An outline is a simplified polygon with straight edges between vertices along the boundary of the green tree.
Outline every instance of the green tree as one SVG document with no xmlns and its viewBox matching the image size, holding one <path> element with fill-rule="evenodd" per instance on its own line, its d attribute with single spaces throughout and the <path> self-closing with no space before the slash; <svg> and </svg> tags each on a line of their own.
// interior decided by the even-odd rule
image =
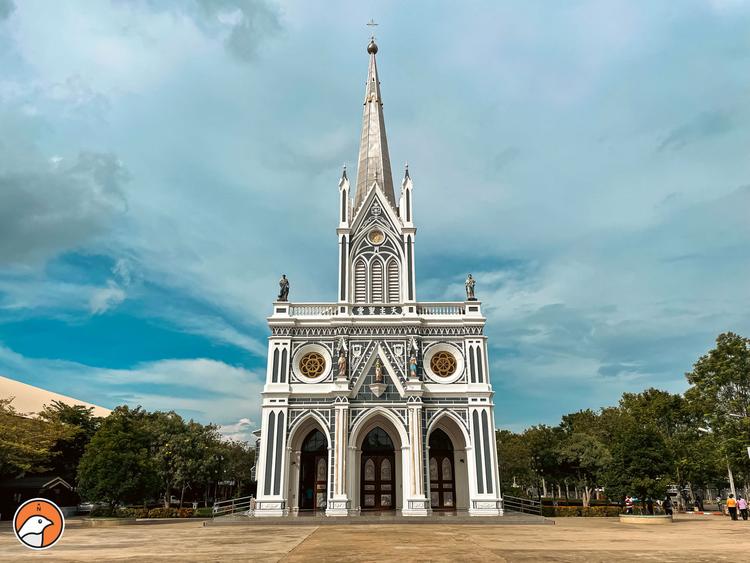
<svg viewBox="0 0 750 563">
<path fill-rule="evenodd" d="M 12 404 L 13 398 L 0 399 L 0 477 L 14 477 L 27 473 L 39 473 L 51 469 L 55 456 L 59 454 L 52 449 L 58 441 L 71 438 L 70 429 L 60 422 L 54 421 L 46 421 L 40 418 L 23 414 L 16 411 Z"/>
<path fill-rule="evenodd" d="M 662 436 L 653 424 L 639 421 L 625 414 L 620 417 L 614 434 L 615 438 L 609 445 L 612 458 L 602 476 L 607 496 L 612 500 L 620 501 L 628 494 L 634 494 L 641 499 L 648 497 L 659 498 L 663 496 L 672 479 L 672 459 Z"/>
<path fill-rule="evenodd" d="M 497 430 L 496 435 L 499 463 L 499 472 L 502 491 L 512 495 L 518 495 L 522 491 L 528 492 L 531 488 L 536 486 L 535 476 L 532 470 L 531 451 L 523 435 L 506 430 Z"/>
<path fill-rule="evenodd" d="M 565 438 L 558 447 L 558 458 L 562 464 L 567 464 L 570 472 L 574 476 L 576 486 L 583 491 L 583 506 L 588 507 L 594 490 L 601 481 L 603 472 L 612 461 L 611 453 L 601 440 L 589 433 L 574 431 Z"/>
<path fill-rule="evenodd" d="M 563 437 L 563 433 L 560 427 L 552 427 L 545 425 L 536 425 L 526 430 L 523 434 L 523 439 L 527 444 L 530 452 L 531 468 L 536 480 L 537 493 L 547 497 L 548 487 L 553 488 L 555 483 L 563 483 L 568 475 L 568 468 L 561 465 L 558 456 L 558 450 Z"/>
<path fill-rule="evenodd" d="M 150 418 L 147 412 L 140 408 L 132 409 L 126 406 L 116 408 L 108 417 L 104 419 L 88 445 L 78 467 L 78 479 L 80 495 L 87 500 L 97 502 L 106 502 L 113 506 L 122 503 L 143 503 L 155 497 L 159 491 L 159 477 L 153 454 L 154 435 Z"/>
<path fill-rule="evenodd" d="M 52 451 L 56 454 L 52 460 L 52 469 L 59 475 L 71 483 L 75 483 L 78 465 L 88 444 L 101 423 L 101 419 L 93 415 L 93 407 L 86 407 L 82 405 L 69 405 L 54 400 L 51 405 L 46 405 L 39 415 L 41 419 L 53 425 L 63 425 L 68 431 L 66 435 L 58 439 L 52 447 Z"/>
<path fill-rule="evenodd" d="M 728 332 L 718 335 L 716 342 L 716 347 L 700 357 L 686 377 L 692 386 L 686 393 L 686 398 L 699 408 L 705 424 L 714 432 L 714 441 L 732 467 L 739 471 L 739 476 L 747 484 L 750 480 L 750 462 L 746 449 L 750 444 L 750 339 Z"/>
<path fill-rule="evenodd" d="M 221 456 L 221 480 L 234 483 L 230 491 L 230 496 L 244 496 L 254 491 L 251 487 L 252 480 L 251 475 L 251 471 L 255 461 L 255 451 L 245 441 L 228 440 L 230 441 L 222 441 L 220 445 Z"/>
<path fill-rule="evenodd" d="M 175 484 L 180 488 L 180 506 L 182 506 L 186 489 L 210 480 L 211 476 L 218 474 L 215 470 L 218 461 L 223 456 L 217 455 L 224 452 L 225 448 L 220 439 L 217 429 L 214 425 L 203 425 L 192 420 L 185 425 L 185 429 L 176 444 L 176 450 L 177 454 L 176 463 Z"/>
<path fill-rule="evenodd" d="M 157 411 L 149 414 L 147 418 L 152 441 L 150 446 L 152 451 L 153 458 L 160 484 L 162 502 L 166 508 L 170 506 L 170 497 L 173 489 L 178 487 L 179 473 L 182 461 L 185 456 L 184 450 L 188 441 L 186 425 L 182 417 L 173 411 L 167 412 L 161 412 Z"/>
</svg>

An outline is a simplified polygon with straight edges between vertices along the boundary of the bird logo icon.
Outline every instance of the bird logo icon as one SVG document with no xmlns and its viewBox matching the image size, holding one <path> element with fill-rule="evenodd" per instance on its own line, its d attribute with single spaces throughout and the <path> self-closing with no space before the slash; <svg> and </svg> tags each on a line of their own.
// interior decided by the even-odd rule
<svg viewBox="0 0 750 563">
<path fill-rule="evenodd" d="M 59 507 L 52 501 L 42 498 L 34 498 L 25 502 L 18 507 L 13 520 L 15 537 L 25 546 L 35 550 L 42 550 L 52 547 L 62 537 L 64 529 L 64 517 Z"/>
</svg>

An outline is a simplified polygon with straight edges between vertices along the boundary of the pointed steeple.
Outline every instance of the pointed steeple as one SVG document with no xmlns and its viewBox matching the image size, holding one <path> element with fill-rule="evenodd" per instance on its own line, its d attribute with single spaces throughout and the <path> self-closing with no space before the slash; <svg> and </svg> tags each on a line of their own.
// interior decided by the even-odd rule
<svg viewBox="0 0 750 563">
<path fill-rule="evenodd" d="M 393 206 L 396 206 L 382 106 L 382 102 L 375 55 L 379 51 L 373 37 L 367 48 L 370 58 L 364 106 L 361 140 L 358 161 L 358 165 L 354 209 L 358 209 L 373 183 L 377 182 Z"/>
</svg>

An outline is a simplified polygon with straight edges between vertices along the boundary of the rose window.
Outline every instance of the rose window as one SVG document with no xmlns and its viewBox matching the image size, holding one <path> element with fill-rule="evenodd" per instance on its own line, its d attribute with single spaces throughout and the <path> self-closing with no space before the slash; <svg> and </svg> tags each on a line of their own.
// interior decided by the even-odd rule
<svg viewBox="0 0 750 563">
<path fill-rule="evenodd" d="M 430 361 L 430 367 L 433 373 L 442 377 L 447 377 L 452 375 L 456 372 L 457 364 L 455 357 L 450 352 L 444 351 L 439 351 L 433 355 Z"/>
<path fill-rule="evenodd" d="M 300 372 L 307 377 L 312 378 L 318 377 L 324 372 L 326 365 L 325 359 L 322 354 L 315 352 L 309 352 L 300 359 L 299 368 Z"/>
</svg>

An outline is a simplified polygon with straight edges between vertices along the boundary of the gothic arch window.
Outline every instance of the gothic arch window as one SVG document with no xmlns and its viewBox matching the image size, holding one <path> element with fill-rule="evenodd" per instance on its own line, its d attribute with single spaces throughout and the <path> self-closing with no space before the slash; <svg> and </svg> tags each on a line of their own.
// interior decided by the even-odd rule
<svg viewBox="0 0 750 563">
<path fill-rule="evenodd" d="M 375 465 L 373 459 L 368 459 L 366 462 L 364 472 L 366 480 L 375 480 Z"/>
<path fill-rule="evenodd" d="M 381 480 L 385 480 L 387 481 L 391 480 L 391 464 L 388 458 L 382 460 L 380 469 L 381 473 Z"/>
<path fill-rule="evenodd" d="M 447 457 L 442 459 L 442 467 L 441 467 L 443 479 L 449 480 L 453 479 L 452 472 L 452 465 Z"/>
<path fill-rule="evenodd" d="M 272 382 L 275 383 L 278 381 L 278 373 L 279 353 L 279 349 L 275 348 L 273 353 L 272 370 Z"/>
<path fill-rule="evenodd" d="M 388 263 L 387 270 L 387 283 L 388 297 L 387 301 L 390 303 L 398 303 L 400 300 L 400 286 L 399 265 L 396 258 L 392 258 Z"/>
<path fill-rule="evenodd" d="M 355 262 L 355 302 L 359 303 L 363 303 L 367 302 L 367 280 L 366 267 L 364 259 L 360 258 Z"/>
<path fill-rule="evenodd" d="M 316 429 L 310 432 L 306 437 L 302 445 L 301 450 L 303 452 L 325 452 L 327 449 L 327 441 L 325 435 L 320 430 Z"/>
<path fill-rule="evenodd" d="M 371 293 L 373 303 L 384 303 L 384 280 L 383 263 L 376 258 L 371 265 L 372 278 Z"/>
</svg>

